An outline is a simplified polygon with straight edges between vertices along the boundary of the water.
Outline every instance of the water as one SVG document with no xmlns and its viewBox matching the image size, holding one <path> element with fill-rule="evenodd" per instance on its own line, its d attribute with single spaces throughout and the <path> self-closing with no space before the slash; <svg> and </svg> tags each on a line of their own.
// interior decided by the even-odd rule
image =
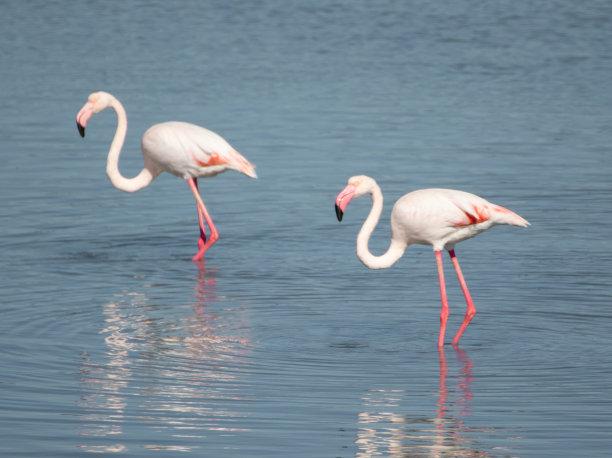
<svg viewBox="0 0 612 458">
<path fill-rule="evenodd" d="M 0 107 L 1 211 L 0 454 L 7 457 L 78 456 L 91 452 L 124 456 L 330 457 L 407 456 L 607 456 L 612 445 L 612 345 L 610 208 L 612 160 L 612 7 L 606 1 L 482 2 L 240 2 L 127 2 L 101 5 L 58 2 L 4 2 L 1 23 Z M 370 245 L 378 254 L 387 247 L 390 204 L 408 190 L 431 186 L 466 189 L 512 209 L 533 223 L 530 228 L 499 227 L 458 246 L 457 253 L 479 312 L 457 349 L 436 350 L 439 298 L 434 257 L 427 247 L 411 247 L 394 268 L 370 272 L 354 256 L 354 238 L 369 208 L 366 200 L 354 201 L 341 224 L 334 219 L 333 198 L 357 172 L 376 177 L 387 199 L 382 221 Z M 189 260 L 196 250 L 197 227 L 194 200 L 185 182 L 162 174 L 149 188 L 129 196 L 114 189 L 104 175 L 105 154 L 116 123 L 111 111 L 94 117 L 84 141 L 77 134 L 73 118 L 91 91 L 103 89 L 114 93 L 128 109 L 129 130 L 120 168 L 129 177 L 140 170 L 139 138 L 151 123 L 175 119 L 201 124 L 220 133 L 257 166 L 258 181 L 231 172 L 201 183 L 201 191 L 221 234 L 201 270 Z M 451 338 L 466 307 L 447 260 Z"/>
</svg>

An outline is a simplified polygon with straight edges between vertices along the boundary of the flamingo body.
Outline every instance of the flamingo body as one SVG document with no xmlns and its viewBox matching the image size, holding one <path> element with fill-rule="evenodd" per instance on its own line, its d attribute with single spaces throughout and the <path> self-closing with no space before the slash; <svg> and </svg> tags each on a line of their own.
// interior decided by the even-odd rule
<svg viewBox="0 0 612 458">
<path fill-rule="evenodd" d="M 444 249 L 448 250 L 454 248 L 455 244 L 475 236 L 495 225 L 506 224 L 524 226 L 528 224 L 524 219 L 503 207 L 493 204 L 478 196 L 464 191 L 436 188 L 413 191 L 401 197 L 394 205 L 391 216 L 391 228 L 395 238 L 403 239 L 409 244 L 431 245 L 435 251 Z"/>
<path fill-rule="evenodd" d="M 215 243 L 219 235 L 199 193 L 197 179 L 214 176 L 228 170 L 234 170 L 253 178 L 257 177 L 253 165 L 248 161 L 218 134 L 199 126 L 184 122 L 166 122 L 154 125 L 147 130 L 143 136 L 141 146 L 144 162 L 144 168 L 133 178 L 126 178 L 119 172 L 118 161 L 127 131 L 127 116 L 121 103 L 112 95 L 106 92 L 93 92 L 76 116 L 79 133 L 84 137 L 86 124 L 92 116 L 108 108 L 113 108 L 117 116 L 117 128 L 107 158 L 107 174 L 114 187 L 126 192 L 135 192 L 147 186 L 162 172 L 167 172 L 186 180 L 196 199 L 200 229 L 200 237 L 198 241 L 198 253 L 193 257 L 194 261 L 202 260 L 207 249 Z M 210 228 L 210 237 L 206 236 L 204 221 Z"/>
<path fill-rule="evenodd" d="M 216 133 L 197 125 L 184 122 L 171 121 L 153 125 L 144 134 L 142 140 L 142 149 L 145 159 L 149 159 L 152 168 L 170 173 L 184 179 L 211 177 L 228 170 L 238 171 L 254 178 L 256 177 L 253 166 L 224 139 Z"/>
<path fill-rule="evenodd" d="M 438 188 L 424 189 L 411 192 L 398 199 L 391 212 L 391 240 L 388 250 L 380 256 L 373 255 L 368 249 L 368 241 L 379 220 L 383 205 L 382 193 L 375 180 L 367 176 L 362 175 L 350 178 L 346 187 L 338 194 L 335 203 L 337 217 L 341 221 L 346 207 L 352 199 L 368 194 L 372 196 L 372 208 L 357 237 L 356 249 L 358 258 L 370 269 L 383 269 L 392 266 L 403 254 L 408 246 L 412 244 L 430 245 L 435 252 L 440 286 L 442 306 L 438 346 L 442 348 L 449 311 L 442 262 L 441 250 L 446 249 L 449 253 L 467 303 L 467 310 L 465 318 L 452 343 L 456 345 L 476 312 L 475 308 L 454 251 L 455 244 L 472 237 L 496 225 L 511 225 L 525 227 L 529 225 L 528 221 L 511 211 L 468 192 Z"/>
</svg>

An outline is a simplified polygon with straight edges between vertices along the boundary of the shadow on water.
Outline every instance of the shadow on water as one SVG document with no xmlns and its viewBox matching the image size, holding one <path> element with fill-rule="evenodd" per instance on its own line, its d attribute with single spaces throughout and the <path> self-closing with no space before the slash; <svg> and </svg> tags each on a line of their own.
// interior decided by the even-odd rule
<svg viewBox="0 0 612 458">
<path fill-rule="evenodd" d="M 250 352 L 249 323 L 245 316 L 237 316 L 234 309 L 231 317 L 239 323 L 227 323 L 225 317 L 216 310 L 217 300 L 215 271 L 201 267 L 196 282 L 193 303 L 187 308 L 161 310 L 153 305 L 151 299 L 141 293 L 117 294 L 115 300 L 103 306 L 104 326 L 100 332 L 104 339 L 105 351 L 98 357 L 85 353 L 81 354 L 80 375 L 80 435 L 82 442 L 77 447 L 83 451 L 96 453 L 123 452 L 134 446 L 150 450 L 192 451 L 203 438 L 216 435 L 230 436 L 241 430 L 235 423 L 245 415 L 237 405 L 244 398 L 242 374 Z M 134 430 L 139 431 L 136 437 L 150 438 L 150 442 L 137 444 L 122 442 L 122 438 L 134 437 Z"/>
<path fill-rule="evenodd" d="M 468 423 L 472 413 L 473 388 L 474 378 L 473 374 L 474 364 L 465 350 L 454 348 L 454 355 L 458 366 L 456 374 L 450 374 L 448 361 L 444 349 L 439 349 L 439 385 L 435 412 L 430 416 L 412 415 L 402 412 L 401 402 L 410 395 L 402 389 L 390 389 L 368 390 L 362 397 L 364 409 L 358 416 L 358 426 L 356 443 L 358 450 L 356 457 L 383 456 L 401 457 L 410 456 L 437 457 L 472 456 L 494 456 L 488 451 L 490 447 L 470 437 L 471 433 L 482 433 L 493 428 L 472 427 Z"/>
</svg>

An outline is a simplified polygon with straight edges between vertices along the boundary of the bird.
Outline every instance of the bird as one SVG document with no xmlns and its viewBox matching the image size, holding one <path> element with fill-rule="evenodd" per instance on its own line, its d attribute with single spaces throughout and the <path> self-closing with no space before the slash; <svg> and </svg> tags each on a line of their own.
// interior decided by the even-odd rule
<svg viewBox="0 0 612 458">
<path fill-rule="evenodd" d="M 390 219 L 391 233 L 390 245 L 385 253 L 379 256 L 374 255 L 369 251 L 368 242 L 380 218 L 383 206 L 383 197 L 381 189 L 375 180 L 368 176 L 361 175 L 351 177 L 346 186 L 335 198 L 335 208 L 337 219 L 341 222 L 346 208 L 352 199 L 370 194 L 372 201 L 371 209 L 357 236 L 356 243 L 356 252 L 359 259 L 369 269 L 384 269 L 390 267 L 401 258 L 408 246 L 412 244 L 428 245 L 433 248 L 436 260 L 441 297 L 440 329 L 438 340 L 438 348 L 443 348 L 449 309 L 444 278 L 442 250 L 448 251 L 467 304 L 466 315 L 452 342 L 452 346 L 457 346 L 460 339 L 476 312 L 475 307 L 457 259 L 454 248 L 457 243 L 475 236 L 495 225 L 508 225 L 526 227 L 530 225 L 528 221 L 517 214 L 507 209 L 468 192 L 450 189 L 436 188 L 415 190 L 406 194 L 397 200 L 392 210 Z"/>
<path fill-rule="evenodd" d="M 108 177 L 115 188 L 127 192 L 135 192 L 147 186 L 162 172 L 167 172 L 186 180 L 196 200 L 200 232 L 198 243 L 198 251 L 192 261 L 203 261 L 205 252 L 218 240 L 219 234 L 205 206 L 198 189 L 198 178 L 208 178 L 231 169 L 253 178 L 257 178 L 254 166 L 238 152 L 221 136 L 203 127 L 191 123 L 175 121 L 165 122 L 153 125 L 142 136 L 141 147 L 145 166 L 135 177 L 127 178 L 120 173 L 118 165 L 120 155 L 127 131 L 127 117 L 125 109 L 118 99 L 108 92 L 98 91 L 89 95 L 87 101 L 75 117 L 80 136 L 85 137 L 85 128 L 90 118 L 108 108 L 113 108 L 117 117 L 117 128 L 108 153 L 106 170 Z M 210 233 L 207 239 L 204 222 L 208 225 Z"/>
</svg>

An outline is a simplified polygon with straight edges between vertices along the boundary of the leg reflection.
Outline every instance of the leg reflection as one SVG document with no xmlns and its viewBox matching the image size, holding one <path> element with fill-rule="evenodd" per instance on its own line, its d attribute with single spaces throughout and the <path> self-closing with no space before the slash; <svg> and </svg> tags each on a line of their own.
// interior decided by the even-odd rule
<svg viewBox="0 0 612 458">
<path fill-rule="evenodd" d="M 155 450 L 192 451 L 201 447 L 202 439 L 206 436 L 209 446 L 227 442 L 227 438 L 246 430 L 241 420 L 246 416 L 239 407 L 244 396 L 245 381 L 241 379 L 250 354 L 248 310 L 225 298 L 221 308 L 216 289 L 217 271 L 200 269 L 195 280 L 194 292 L 183 306 L 168 298 L 167 285 L 147 284 L 138 286 L 140 291 L 116 294 L 112 301 L 102 307 L 103 325 L 99 333 L 102 338 L 82 355 L 80 366 L 80 435 L 84 444 L 77 446 L 85 452 L 123 452 L 134 447 Z"/>
<path fill-rule="evenodd" d="M 417 392 L 407 389 L 373 389 L 366 392 L 362 399 L 364 407 L 358 418 L 359 424 L 356 442 L 359 457 L 382 456 L 402 457 L 409 456 L 446 456 L 487 455 L 487 447 L 474 437 L 479 436 L 485 430 L 471 427 L 466 424 L 471 413 L 474 395 L 472 388 L 474 364 L 464 350 L 455 348 L 455 358 L 448 360 L 443 348 L 439 348 L 439 368 L 438 389 L 433 392 Z M 432 394 L 437 398 L 433 415 L 424 415 L 414 414 Z"/>
<path fill-rule="evenodd" d="M 464 417 L 470 415 L 471 407 L 470 401 L 474 398 L 471 388 L 473 364 L 464 350 L 454 347 L 456 353 L 457 361 L 461 363 L 458 373 L 455 378 L 455 385 L 452 398 L 449 399 L 449 390 L 447 385 L 448 369 L 444 348 L 439 348 L 440 373 L 439 384 L 437 420 L 437 449 L 458 452 L 474 452 L 471 441 L 464 437 L 465 433 L 472 429 L 465 424 Z"/>
</svg>

